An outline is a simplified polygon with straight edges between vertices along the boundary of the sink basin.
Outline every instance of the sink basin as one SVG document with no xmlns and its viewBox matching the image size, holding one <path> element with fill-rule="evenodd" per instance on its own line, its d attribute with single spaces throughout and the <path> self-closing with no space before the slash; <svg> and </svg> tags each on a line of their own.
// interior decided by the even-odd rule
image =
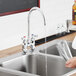
<svg viewBox="0 0 76 76">
<path fill-rule="evenodd" d="M 59 42 L 56 40 L 50 43 L 47 43 L 46 46 L 47 46 L 45 51 L 43 48 L 42 50 L 41 50 L 38 52 L 45 53 L 46 50 L 47 51 L 47 54 L 55 55 L 60 56 L 58 50 L 56 46 L 56 42 L 57 43 Z M 72 42 L 68 41 L 67 40 L 68 45 L 73 56 L 76 56 L 76 50 L 72 48 Z M 49 46 L 48 47 L 48 45 L 49 45 Z"/>
<path fill-rule="evenodd" d="M 65 74 L 73 70 L 74 69 L 66 68 L 65 66 L 65 62 L 66 62 L 63 57 L 59 56 L 59 54 L 56 48 L 56 45 L 55 44 L 59 41 L 52 41 L 54 42 L 49 42 L 40 46 L 36 47 L 36 51 L 40 51 L 35 54 L 30 54 L 21 56 L 7 61 L 2 62 L 2 67 L 8 69 L 17 71 L 25 73 L 33 74 L 35 74 L 30 76 L 32 76 L 36 75 L 43 76 L 60 76 Z M 76 54 L 75 50 L 73 50 L 71 46 L 71 42 L 68 42 L 68 44 L 70 48 L 73 55 L 74 57 Z M 47 50 L 47 54 L 43 54 L 45 53 L 44 46 L 47 46 L 45 47 Z"/>
<path fill-rule="evenodd" d="M 31 55 L 33 54 L 29 55 L 26 55 L 12 59 L 8 61 L 3 62 L 2 66 L 6 68 L 7 68 L 20 71 L 34 74 L 36 73 L 36 72 L 37 58 L 36 59 L 37 55 Z"/>
<path fill-rule="evenodd" d="M 24 72 L 38 75 L 42 76 L 46 76 L 46 60 L 45 60 L 47 56 L 47 76 L 60 76 L 72 70 L 73 69 L 66 68 L 65 65 L 65 60 L 61 57 L 52 55 L 48 55 L 40 53 L 41 54 L 27 55 L 26 55 L 12 59 L 13 60 L 6 61 L 2 63 L 2 67 L 10 69 Z"/>
</svg>

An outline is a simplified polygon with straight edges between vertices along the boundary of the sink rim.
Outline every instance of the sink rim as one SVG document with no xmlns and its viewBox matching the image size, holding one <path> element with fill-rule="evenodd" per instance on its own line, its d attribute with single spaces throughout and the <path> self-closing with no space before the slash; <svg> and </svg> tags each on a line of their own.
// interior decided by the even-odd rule
<svg viewBox="0 0 76 76">
<path fill-rule="evenodd" d="M 31 75 L 37 76 L 41 76 L 39 75 L 33 74 L 25 72 L 23 72 L 15 70 L 2 67 L 0 67 L 0 72 L 3 72 L 15 75 L 22 76 L 33 76 Z"/>
</svg>

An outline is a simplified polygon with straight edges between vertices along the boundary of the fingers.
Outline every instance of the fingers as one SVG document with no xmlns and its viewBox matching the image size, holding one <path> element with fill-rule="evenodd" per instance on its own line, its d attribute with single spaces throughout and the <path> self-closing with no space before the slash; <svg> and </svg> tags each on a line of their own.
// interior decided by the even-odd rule
<svg viewBox="0 0 76 76">
<path fill-rule="evenodd" d="M 75 68 L 75 67 L 70 61 L 70 63 L 65 65 L 66 67 L 71 68 Z"/>
<path fill-rule="evenodd" d="M 66 63 L 66 65 L 69 65 L 71 62 L 71 60 L 68 60 Z"/>
<path fill-rule="evenodd" d="M 72 58 L 66 62 L 65 66 L 69 68 L 75 68 L 76 66 L 76 57 L 74 57 Z"/>
<path fill-rule="evenodd" d="M 73 67 L 72 66 L 72 65 L 71 61 L 67 61 L 65 66 L 69 68 Z"/>
</svg>

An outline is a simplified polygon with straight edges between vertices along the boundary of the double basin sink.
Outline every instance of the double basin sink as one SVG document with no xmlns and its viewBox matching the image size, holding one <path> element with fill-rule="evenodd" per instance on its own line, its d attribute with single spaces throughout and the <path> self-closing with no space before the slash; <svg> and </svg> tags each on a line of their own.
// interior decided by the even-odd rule
<svg viewBox="0 0 76 76">
<path fill-rule="evenodd" d="M 61 40 L 56 40 L 49 42 L 36 47 L 35 52 L 32 54 L 21 55 L 21 56 L 13 58 L 14 59 L 9 59 L 5 61 L 4 60 L 1 64 L 1 69 L 5 70 L 4 71 L 4 72 L 7 71 L 6 73 L 2 73 L 6 76 L 61 76 L 73 70 L 74 69 L 66 68 L 65 66 L 65 62 L 66 62 L 64 58 L 60 56 L 56 47 L 56 43 L 57 43 Z M 68 43 L 69 47 L 73 56 L 76 56 L 76 50 L 72 49 L 71 44 L 73 43 L 69 42 Z M 4 76 L 4 75 L 0 75 L 0 76 Z M 7 73 L 8 71 L 8 74 L 5 74 Z"/>
</svg>

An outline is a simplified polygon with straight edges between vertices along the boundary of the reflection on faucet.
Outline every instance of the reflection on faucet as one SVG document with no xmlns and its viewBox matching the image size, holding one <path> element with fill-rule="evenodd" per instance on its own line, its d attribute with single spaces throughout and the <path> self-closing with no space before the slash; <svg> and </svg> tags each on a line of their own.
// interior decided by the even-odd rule
<svg viewBox="0 0 76 76">
<path fill-rule="evenodd" d="M 32 12 L 36 10 L 38 10 L 41 14 L 43 18 L 44 22 L 44 26 L 46 26 L 46 24 L 45 17 L 43 13 L 40 9 L 41 8 L 35 7 L 31 8 L 31 10 L 29 11 L 28 18 L 28 36 L 27 40 L 26 45 L 23 46 L 28 47 L 30 47 L 31 51 L 31 53 L 34 51 L 35 47 L 35 37 L 36 37 L 33 33 L 31 38 L 30 36 L 30 17 Z M 23 50 L 25 54 L 27 51 L 25 51 L 29 49 L 25 48 L 23 49 L 25 50 Z M 26 41 L 26 40 L 25 39 L 25 41 Z"/>
</svg>

